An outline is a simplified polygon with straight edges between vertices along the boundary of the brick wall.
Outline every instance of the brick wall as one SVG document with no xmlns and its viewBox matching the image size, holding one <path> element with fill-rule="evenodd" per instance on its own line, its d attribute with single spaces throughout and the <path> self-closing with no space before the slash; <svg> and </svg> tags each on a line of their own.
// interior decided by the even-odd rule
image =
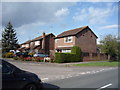
<svg viewBox="0 0 120 90">
<path fill-rule="evenodd" d="M 79 46 L 82 50 L 82 52 L 96 53 L 97 47 L 96 42 L 96 38 L 94 34 L 88 29 L 87 29 L 85 30 L 84 30 L 80 33 L 76 35 L 75 41 L 75 45 Z"/>
</svg>

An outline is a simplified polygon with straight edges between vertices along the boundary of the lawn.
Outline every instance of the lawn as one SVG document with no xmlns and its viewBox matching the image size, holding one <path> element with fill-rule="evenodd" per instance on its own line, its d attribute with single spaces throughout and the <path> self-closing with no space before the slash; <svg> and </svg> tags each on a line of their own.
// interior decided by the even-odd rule
<svg viewBox="0 0 120 90">
<path fill-rule="evenodd" d="M 91 63 L 87 63 L 75 64 L 72 66 L 81 66 L 81 67 L 94 66 L 92 67 L 100 66 L 105 67 L 103 66 L 108 67 L 118 66 L 119 65 L 120 67 L 120 62 L 89 62 Z"/>
</svg>

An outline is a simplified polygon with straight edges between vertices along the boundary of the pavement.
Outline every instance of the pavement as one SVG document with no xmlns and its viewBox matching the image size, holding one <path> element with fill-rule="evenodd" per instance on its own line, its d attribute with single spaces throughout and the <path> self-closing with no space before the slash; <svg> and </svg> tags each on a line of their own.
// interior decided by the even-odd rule
<svg viewBox="0 0 120 90">
<path fill-rule="evenodd" d="M 6 60 L 9 62 L 26 71 L 32 72 L 38 75 L 39 79 L 40 77 L 43 82 L 47 82 L 57 80 L 65 79 L 74 77 L 86 75 L 100 73 L 100 72 L 104 72 L 116 69 L 118 67 L 83 67 L 67 66 L 70 64 L 77 64 L 79 63 L 74 63 L 58 64 L 54 63 L 38 62 L 33 62 L 29 61 L 25 62 L 26 61 L 10 60 Z M 78 62 L 81 63 L 89 63 L 87 62 Z"/>
</svg>

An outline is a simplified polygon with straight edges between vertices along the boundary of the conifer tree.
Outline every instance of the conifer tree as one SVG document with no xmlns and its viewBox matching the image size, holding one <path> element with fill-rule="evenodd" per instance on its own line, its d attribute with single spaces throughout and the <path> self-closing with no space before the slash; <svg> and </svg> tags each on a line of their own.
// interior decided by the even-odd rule
<svg viewBox="0 0 120 90">
<path fill-rule="evenodd" d="M 11 22 L 9 22 L 2 33 L 2 52 L 5 53 L 10 51 L 11 50 L 16 50 L 18 46 L 18 39 L 17 39 L 15 30 L 14 30 L 12 25 Z"/>
</svg>

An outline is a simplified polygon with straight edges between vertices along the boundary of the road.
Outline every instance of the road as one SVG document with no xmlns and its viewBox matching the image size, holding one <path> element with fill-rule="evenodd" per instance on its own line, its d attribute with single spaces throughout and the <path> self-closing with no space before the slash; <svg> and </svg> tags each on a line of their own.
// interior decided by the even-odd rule
<svg viewBox="0 0 120 90">
<path fill-rule="evenodd" d="M 52 86 L 52 89 L 51 90 L 53 90 L 53 88 L 55 88 L 58 90 L 62 88 L 72 88 L 70 89 L 77 88 L 88 88 L 88 89 L 89 90 L 89 88 L 92 88 L 91 90 L 101 90 L 101 88 L 118 88 L 118 67 L 69 67 L 64 65 L 53 63 L 47 63 L 39 62 L 41 63 L 35 62 L 29 62 L 17 61 L 9 60 L 9 62 L 24 70 L 29 71 L 35 73 L 40 77 L 44 84 L 44 87 L 50 89 Z M 119 90 L 117 89 L 111 89 L 114 90 Z"/>
<path fill-rule="evenodd" d="M 50 88 L 51 86 L 50 85 L 55 85 L 54 86 L 54 87 L 51 88 L 58 88 L 55 90 L 62 88 L 62 89 L 69 88 L 74 89 L 72 88 L 76 89 L 74 88 L 80 88 L 77 90 L 84 88 L 88 88 L 88 90 L 91 88 L 91 90 L 102 90 L 107 88 L 107 90 L 110 90 L 108 89 L 112 90 L 110 89 L 111 87 L 112 89 L 113 90 L 119 90 L 118 87 L 118 69 L 114 69 L 110 70 L 97 73 L 92 74 L 88 74 L 80 76 L 77 76 L 69 78 L 58 80 L 47 82 L 47 83 L 51 84 L 49 85 L 47 85 L 49 86 L 45 85 L 46 88 Z"/>
</svg>

